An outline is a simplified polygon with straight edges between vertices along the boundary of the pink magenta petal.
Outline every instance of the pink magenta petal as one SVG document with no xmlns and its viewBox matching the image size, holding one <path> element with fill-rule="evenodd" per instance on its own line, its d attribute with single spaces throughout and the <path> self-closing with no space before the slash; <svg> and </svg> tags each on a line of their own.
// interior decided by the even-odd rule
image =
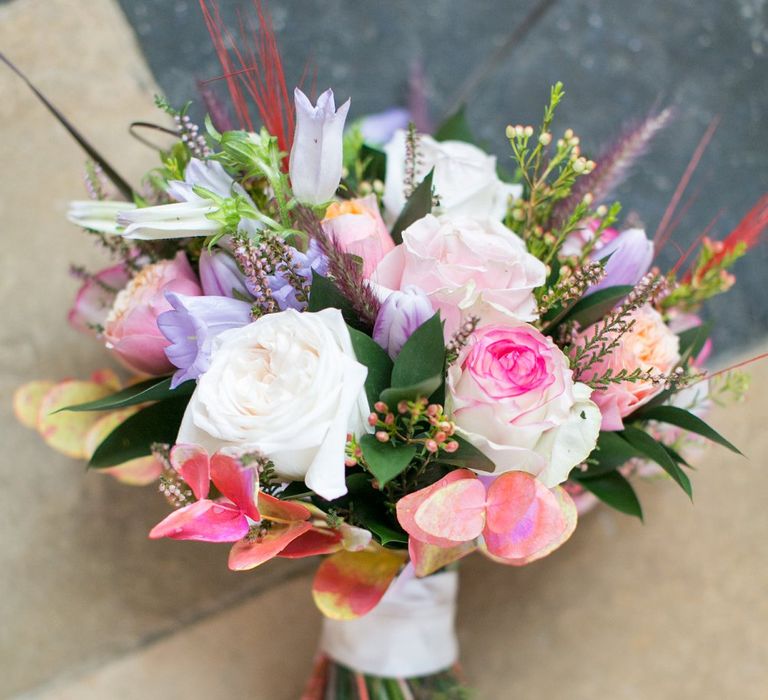
<svg viewBox="0 0 768 700">
<path fill-rule="evenodd" d="M 242 468 L 241 462 L 233 457 L 217 452 L 211 459 L 211 479 L 221 493 L 239 507 L 243 513 L 255 521 L 259 521 L 261 518 L 255 502 L 257 485 L 256 480 L 256 471 L 252 468 Z"/>
<path fill-rule="evenodd" d="M 313 528 L 307 531 L 291 542 L 280 552 L 278 556 L 288 558 L 301 558 L 310 556 L 331 554 L 343 548 L 342 541 L 342 535 L 338 530 L 334 530 Z"/>
<path fill-rule="evenodd" d="M 208 495 L 210 487 L 211 472 L 209 456 L 205 448 L 198 445 L 188 444 L 177 444 L 170 451 L 170 461 L 172 465 L 181 475 L 185 482 L 189 485 L 197 499 L 205 499 Z"/>
<path fill-rule="evenodd" d="M 477 480 L 476 476 L 472 471 L 465 469 L 459 469 L 451 472 L 442 479 L 425 488 L 405 496 L 398 501 L 396 508 L 398 522 L 409 535 L 423 542 L 445 547 L 451 547 L 455 545 L 456 541 L 430 534 L 420 527 L 416 520 L 416 514 L 420 506 L 435 492 L 459 480 L 468 479 Z"/>
<path fill-rule="evenodd" d="M 474 541 L 464 542 L 451 547 L 441 547 L 421 542 L 413 538 L 409 538 L 409 555 L 417 577 L 427 576 L 477 550 L 477 545 Z"/>
<path fill-rule="evenodd" d="M 262 518 L 273 521 L 286 523 L 309 520 L 310 515 L 310 510 L 304 505 L 295 501 L 284 501 L 262 492 L 258 493 L 258 508 Z"/>
<path fill-rule="evenodd" d="M 488 489 L 487 500 L 487 523 L 490 530 L 496 532 L 507 532 L 513 529 L 527 514 L 536 496 L 536 477 L 526 472 L 516 471 L 509 471 L 494 479 Z"/>
<path fill-rule="evenodd" d="M 348 620 L 362 616 L 374 608 L 381 599 L 403 564 L 403 556 L 395 551 L 382 548 L 373 551 L 363 551 L 357 552 L 341 551 L 325 559 L 318 569 L 313 585 L 313 598 L 320 611 L 329 618 L 339 620 Z"/>
<path fill-rule="evenodd" d="M 248 521 L 236 506 L 207 500 L 201 500 L 179 509 L 172 513 L 152 529 L 149 536 L 153 539 L 165 538 L 213 542 L 235 542 L 245 536 L 249 529 Z"/>
<path fill-rule="evenodd" d="M 537 480 L 535 484 L 536 488 L 536 495 L 525 515 L 508 530 L 496 531 L 487 526 L 483 533 L 483 540 L 488 553 L 494 557 L 513 563 L 520 560 L 527 562 L 539 557 L 543 551 L 549 552 L 564 542 L 568 535 L 564 536 L 570 525 L 570 507 L 575 511 L 572 500 L 568 496 L 549 490 Z"/>
<path fill-rule="evenodd" d="M 480 535 L 485 524 L 485 486 L 477 479 L 459 479 L 432 492 L 416 510 L 414 517 L 416 525 L 429 535 L 450 540 L 454 542 L 464 542 L 473 540 Z"/>
<path fill-rule="evenodd" d="M 258 540 L 252 541 L 244 539 L 235 543 L 230 551 L 228 567 L 232 570 L 239 571 L 251 569 L 275 557 L 295 539 L 311 529 L 311 524 L 303 521 L 273 525 L 265 536 Z"/>
</svg>

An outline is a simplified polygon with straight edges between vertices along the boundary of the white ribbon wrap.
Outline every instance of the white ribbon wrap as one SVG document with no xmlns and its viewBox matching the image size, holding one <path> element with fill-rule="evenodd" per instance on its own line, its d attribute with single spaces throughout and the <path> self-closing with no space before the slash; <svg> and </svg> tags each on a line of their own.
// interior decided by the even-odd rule
<svg viewBox="0 0 768 700">
<path fill-rule="evenodd" d="M 455 633 L 455 618 L 458 577 L 456 570 L 422 578 L 413 578 L 395 583 L 371 612 L 358 619 L 341 621 L 324 618 L 320 647 L 332 659 L 358 672 L 376 676 L 405 678 L 432 674 L 447 669 L 458 660 L 458 643 Z"/>
</svg>

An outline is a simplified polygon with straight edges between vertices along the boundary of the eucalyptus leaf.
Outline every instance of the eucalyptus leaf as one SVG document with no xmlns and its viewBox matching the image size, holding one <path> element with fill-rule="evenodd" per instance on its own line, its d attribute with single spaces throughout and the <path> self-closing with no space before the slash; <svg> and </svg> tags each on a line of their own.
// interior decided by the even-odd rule
<svg viewBox="0 0 768 700">
<path fill-rule="evenodd" d="M 392 238 L 396 244 L 402 243 L 402 232 L 412 224 L 427 215 L 432 211 L 432 205 L 433 197 L 432 190 L 433 170 L 430 171 L 418 186 L 414 190 L 408 199 L 401 213 L 392 228 L 391 233 Z"/>
</svg>

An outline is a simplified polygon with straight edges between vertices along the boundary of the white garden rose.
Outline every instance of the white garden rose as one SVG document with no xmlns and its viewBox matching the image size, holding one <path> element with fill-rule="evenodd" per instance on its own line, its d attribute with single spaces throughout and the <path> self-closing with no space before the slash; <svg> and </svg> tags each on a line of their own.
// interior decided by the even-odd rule
<svg viewBox="0 0 768 700">
<path fill-rule="evenodd" d="M 278 476 L 287 480 L 304 480 L 307 486 L 324 498 L 331 500 L 346 494 L 344 454 L 347 434 L 364 432 L 369 409 L 364 389 L 367 369 L 356 360 L 349 333 L 338 309 L 327 309 L 314 313 L 301 313 L 291 309 L 278 313 L 268 314 L 243 327 L 225 331 L 214 339 L 210 368 L 200 377 L 184 416 L 177 442 L 199 444 L 212 452 L 227 445 L 260 451 L 273 461 Z"/>
<path fill-rule="evenodd" d="M 510 197 L 518 198 L 522 191 L 521 186 L 502 182 L 497 175 L 496 157 L 487 154 L 472 144 L 453 140 L 439 142 L 427 135 L 418 135 L 418 156 L 415 178 L 417 184 L 434 168 L 433 186 L 438 197 L 440 212 L 500 220 L 504 217 Z M 385 148 L 387 159 L 386 177 L 383 201 L 389 223 L 393 222 L 401 212 L 405 203 L 406 131 L 398 130 Z"/>
</svg>

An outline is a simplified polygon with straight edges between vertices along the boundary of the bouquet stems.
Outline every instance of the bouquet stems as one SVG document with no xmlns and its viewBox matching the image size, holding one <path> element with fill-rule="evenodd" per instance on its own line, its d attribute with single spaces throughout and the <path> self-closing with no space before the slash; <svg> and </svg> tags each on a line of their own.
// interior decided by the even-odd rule
<svg viewBox="0 0 768 700">
<path fill-rule="evenodd" d="M 316 660 L 312 675 L 301 700 L 467 700 L 471 698 L 470 692 L 462 682 L 458 665 L 437 673 L 413 678 L 388 678 L 360 673 L 334 661 L 324 654 L 320 654 Z"/>
</svg>

